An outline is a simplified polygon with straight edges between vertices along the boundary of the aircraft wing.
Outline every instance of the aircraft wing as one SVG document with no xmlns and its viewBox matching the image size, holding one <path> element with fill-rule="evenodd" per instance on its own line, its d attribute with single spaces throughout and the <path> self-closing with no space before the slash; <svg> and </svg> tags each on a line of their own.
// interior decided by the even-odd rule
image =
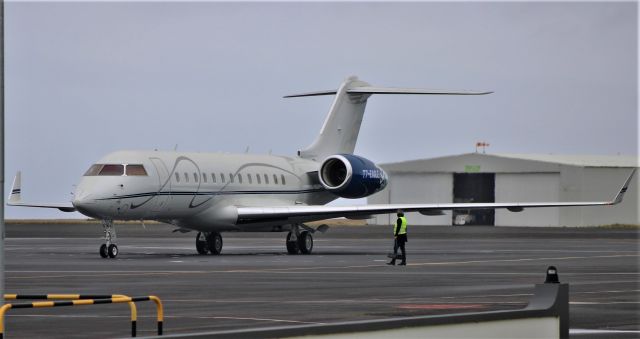
<svg viewBox="0 0 640 339">
<path fill-rule="evenodd" d="M 55 208 L 60 210 L 64 212 L 72 212 L 77 210 L 70 202 L 62 203 L 30 203 L 22 202 L 21 195 L 21 173 L 22 172 L 18 171 L 15 177 L 10 194 L 7 201 L 7 206 L 37 207 L 42 208 Z"/>
<path fill-rule="evenodd" d="M 490 203 L 452 203 L 430 204 L 382 204 L 358 206 L 298 206 L 264 207 L 237 207 L 238 216 L 237 224 L 248 224 L 264 222 L 276 222 L 297 223 L 341 217 L 354 218 L 362 218 L 370 215 L 396 213 L 397 209 L 406 212 L 417 212 L 427 215 L 443 215 L 445 210 L 494 209 L 507 209 L 513 212 L 520 212 L 527 208 L 554 207 L 587 206 L 608 206 L 615 205 L 621 202 L 625 193 L 636 170 L 634 169 L 616 195 L 611 201 L 589 202 L 512 202 Z"/>
</svg>

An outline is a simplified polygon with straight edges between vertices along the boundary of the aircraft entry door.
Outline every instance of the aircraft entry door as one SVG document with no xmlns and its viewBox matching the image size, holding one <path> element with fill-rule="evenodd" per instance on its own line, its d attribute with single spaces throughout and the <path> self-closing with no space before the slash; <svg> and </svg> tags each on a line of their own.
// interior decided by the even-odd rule
<svg viewBox="0 0 640 339">
<path fill-rule="evenodd" d="M 491 203 L 495 202 L 495 173 L 454 173 L 453 188 L 454 198 L 453 203 L 478 203 L 482 202 Z M 495 209 L 487 209 L 485 210 L 454 210 L 452 214 L 453 220 L 453 225 L 486 225 L 495 226 Z"/>
<path fill-rule="evenodd" d="M 171 182 L 168 170 L 165 165 L 160 159 L 156 158 L 150 158 L 153 164 L 159 179 L 157 195 L 153 199 L 153 212 L 159 212 L 167 208 L 167 203 L 169 199 L 171 191 Z"/>
</svg>

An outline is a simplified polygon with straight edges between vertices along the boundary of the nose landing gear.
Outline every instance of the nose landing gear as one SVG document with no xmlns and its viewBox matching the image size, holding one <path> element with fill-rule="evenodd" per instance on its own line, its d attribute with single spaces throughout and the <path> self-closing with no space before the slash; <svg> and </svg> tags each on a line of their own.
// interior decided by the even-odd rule
<svg viewBox="0 0 640 339">
<path fill-rule="evenodd" d="M 102 220 L 102 227 L 103 225 L 105 243 L 102 244 L 99 249 L 99 253 L 102 258 L 115 258 L 118 254 L 118 248 L 116 244 L 115 245 L 116 239 L 116 233 L 114 225 L 112 220 Z"/>
</svg>

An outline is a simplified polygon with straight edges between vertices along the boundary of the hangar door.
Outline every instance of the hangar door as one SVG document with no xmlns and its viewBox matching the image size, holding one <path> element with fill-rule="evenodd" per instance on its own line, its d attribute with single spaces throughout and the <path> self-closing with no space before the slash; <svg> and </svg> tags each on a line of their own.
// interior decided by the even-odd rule
<svg viewBox="0 0 640 339">
<path fill-rule="evenodd" d="M 560 201 L 560 173 L 499 173 L 496 177 L 496 200 L 499 202 L 553 202 Z M 536 208 L 526 209 L 521 212 L 512 212 L 502 209 L 496 211 L 496 226 L 559 226 L 559 208 L 553 207 L 551 208 Z"/>
<path fill-rule="evenodd" d="M 417 173 L 413 174 L 409 173 L 405 174 L 395 174 L 390 177 L 390 182 L 387 188 L 389 196 L 389 201 L 391 204 L 402 203 L 436 203 L 451 202 L 452 180 L 450 173 Z M 416 212 L 406 214 L 409 225 L 449 225 L 451 220 L 449 215 L 434 216 L 426 216 Z M 396 218 L 395 214 L 389 214 L 388 219 L 383 221 L 387 225 L 395 222 Z"/>
<path fill-rule="evenodd" d="M 495 202 L 495 173 L 454 173 L 454 183 L 453 187 L 454 199 L 454 203 L 475 203 L 486 202 L 490 203 Z M 491 209 L 485 210 L 454 210 L 452 214 L 452 225 L 494 225 L 495 215 L 495 210 Z"/>
</svg>

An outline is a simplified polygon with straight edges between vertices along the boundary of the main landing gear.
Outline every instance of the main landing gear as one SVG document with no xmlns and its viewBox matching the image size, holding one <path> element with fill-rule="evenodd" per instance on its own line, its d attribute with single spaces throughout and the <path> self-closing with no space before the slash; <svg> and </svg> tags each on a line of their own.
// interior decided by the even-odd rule
<svg viewBox="0 0 640 339">
<path fill-rule="evenodd" d="M 221 235 L 217 232 L 198 232 L 196 238 L 196 249 L 198 254 L 205 255 L 209 253 L 216 255 L 221 253 L 223 242 Z"/>
<path fill-rule="evenodd" d="M 310 254 L 313 249 L 313 238 L 310 232 L 306 230 L 301 232 L 300 233 L 300 228 L 298 225 L 294 225 L 291 231 L 287 234 L 286 243 L 287 252 L 292 255 L 301 253 L 304 254 Z"/>
<path fill-rule="evenodd" d="M 102 220 L 102 224 L 104 233 L 104 237 L 105 243 L 102 244 L 99 249 L 99 253 L 102 258 L 115 258 L 118 254 L 118 248 L 116 244 L 115 245 L 116 239 L 116 233 L 114 225 L 112 220 Z"/>
</svg>

